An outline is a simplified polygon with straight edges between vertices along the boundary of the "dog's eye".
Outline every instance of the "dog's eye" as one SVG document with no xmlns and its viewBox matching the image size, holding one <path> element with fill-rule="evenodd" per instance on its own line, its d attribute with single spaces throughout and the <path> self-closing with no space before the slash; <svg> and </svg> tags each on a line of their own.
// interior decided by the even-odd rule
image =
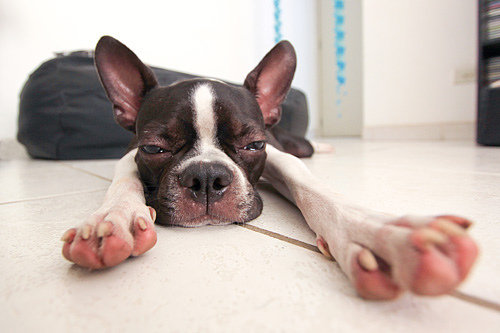
<svg viewBox="0 0 500 333">
<path fill-rule="evenodd" d="M 254 151 L 257 150 L 262 150 L 265 146 L 265 141 L 256 141 L 249 144 L 242 149 L 247 150 Z"/>
<path fill-rule="evenodd" d="M 152 145 L 145 145 L 140 147 L 140 149 L 144 152 L 148 154 L 157 154 L 166 152 L 167 151 L 158 146 Z"/>
</svg>

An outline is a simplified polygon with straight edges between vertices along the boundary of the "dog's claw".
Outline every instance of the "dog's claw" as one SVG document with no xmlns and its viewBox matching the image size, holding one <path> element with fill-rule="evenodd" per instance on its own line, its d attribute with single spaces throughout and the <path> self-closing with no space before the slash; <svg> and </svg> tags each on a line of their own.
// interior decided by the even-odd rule
<svg viewBox="0 0 500 333">
<path fill-rule="evenodd" d="M 454 223 L 449 221 L 449 220 L 438 218 L 432 225 L 444 233 L 450 236 L 464 236 L 467 234 L 464 228 Z"/>
<path fill-rule="evenodd" d="M 141 217 L 137 219 L 136 222 L 139 226 L 142 231 L 143 229 L 143 231 L 147 229 L 147 224 L 145 220 Z"/>
<path fill-rule="evenodd" d="M 62 241 L 66 243 L 71 243 L 73 240 L 76 234 L 76 230 L 74 228 L 66 231 L 61 238 L 61 242 Z"/>
<path fill-rule="evenodd" d="M 101 238 L 104 237 L 109 236 L 112 232 L 112 224 L 109 222 L 103 222 L 98 224 L 97 229 L 96 235 Z"/>
<path fill-rule="evenodd" d="M 329 250 L 328 244 L 325 241 L 321 236 L 319 236 L 316 241 L 317 245 L 318 248 L 323 255 L 329 259 L 333 259 L 333 258 Z"/>
<path fill-rule="evenodd" d="M 425 251 L 429 250 L 432 246 L 445 244 L 448 240 L 447 236 L 431 228 L 424 228 L 413 233 L 411 237 L 412 237 L 413 243 L 420 251 Z"/>
<path fill-rule="evenodd" d="M 85 240 L 89 239 L 91 230 L 91 227 L 88 225 L 86 225 L 82 227 L 81 232 L 81 238 Z"/>
<path fill-rule="evenodd" d="M 374 271 L 379 268 L 376 259 L 372 253 L 368 250 L 364 249 L 359 252 L 358 257 L 358 261 L 361 267 L 366 270 L 369 271 Z"/>
<path fill-rule="evenodd" d="M 461 227 L 464 229 L 468 229 L 471 225 L 472 227 L 473 222 L 465 218 L 457 216 L 449 215 L 443 215 L 435 217 L 440 220 L 444 220 L 443 219 Z"/>
<path fill-rule="evenodd" d="M 153 207 L 149 207 L 150 215 L 154 224 L 155 221 L 156 219 L 156 211 Z"/>
</svg>

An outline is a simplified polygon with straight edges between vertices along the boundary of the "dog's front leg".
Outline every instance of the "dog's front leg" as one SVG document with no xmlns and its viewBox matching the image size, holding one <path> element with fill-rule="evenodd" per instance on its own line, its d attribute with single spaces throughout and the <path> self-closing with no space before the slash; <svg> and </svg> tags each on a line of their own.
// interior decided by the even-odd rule
<svg viewBox="0 0 500 333">
<path fill-rule="evenodd" d="M 405 290 L 424 295 L 439 295 L 453 290 L 467 275 L 478 254 L 477 246 L 464 230 L 471 224 L 468 220 L 454 216 L 420 217 L 410 216 L 396 217 L 362 208 L 347 201 L 324 185 L 318 178 L 314 177 L 302 161 L 291 155 L 282 152 L 268 145 L 266 165 L 263 176 L 279 191 L 298 206 L 311 229 L 318 235 L 317 244 L 323 254 L 333 256 L 361 296 L 370 299 L 392 299 Z"/>
<path fill-rule="evenodd" d="M 156 215 L 154 208 L 146 206 L 143 188 L 134 158 L 138 149 L 133 149 L 116 164 L 114 179 L 106 194 L 102 206 L 79 227 L 70 229 L 63 235 L 63 254 L 65 258 L 81 266 L 96 269 L 113 266 L 118 264 L 130 256 L 140 255 L 153 247 L 156 242 L 156 232 L 153 225 Z"/>
</svg>

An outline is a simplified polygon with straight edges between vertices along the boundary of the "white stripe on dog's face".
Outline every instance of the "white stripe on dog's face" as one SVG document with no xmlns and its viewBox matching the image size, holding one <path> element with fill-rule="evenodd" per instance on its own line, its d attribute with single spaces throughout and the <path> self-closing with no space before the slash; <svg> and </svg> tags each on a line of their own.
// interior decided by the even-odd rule
<svg viewBox="0 0 500 333">
<path fill-rule="evenodd" d="M 217 122 L 216 115 L 214 111 L 214 106 L 215 96 L 209 84 L 203 84 L 196 87 L 192 96 L 192 103 L 194 111 L 194 124 L 198 137 L 197 148 L 199 149 L 199 153 L 203 153 L 208 148 L 213 148 L 217 147 L 216 132 L 217 134 L 216 126 Z"/>
<path fill-rule="evenodd" d="M 247 180 L 243 171 L 223 150 L 220 145 L 217 138 L 217 116 L 214 108 L 216 97 L 210 83 L 204 83 L 195 87 L 191 95 L 191 100 L 193 108 L 193 124 L 198 138 L 194 145 L 193 154 L 188 154 L 186 159 L 184 159 L 174 171 L 175 174 L 181 174 L 187 167 L 193 163 L 220 162 L 232 171 L 234 178 L 231 186 L 237 189 L 238 193 L 237 197 L 237 202 L 243 207 L 250 207 L 253 199 L 253 192 L 252 187 Z M 247 211 L 242 209 L 240 220 L 245 220 Z"/>
<path fill-rule="evenodd" d="M 193 116 L 194 125 L 198 138 L 194 145 L 194 150 L 195 154 L 190 156 L 180 164 L 180 170 L 184 169 L 188 164 L 201 161 L 206 162 L 212 162 L 219 161 L 230 167 L 233 171 L 237 173 L 237 178 L 241 178 L 241 182 L 243 182 L 243 172 L 229 156 L 224 153 L 217 139 L 217 116 L 214 107 L 216 96 L 209 83 L 199 85 L 195 88 L 192 94 Z"/>
</svg>

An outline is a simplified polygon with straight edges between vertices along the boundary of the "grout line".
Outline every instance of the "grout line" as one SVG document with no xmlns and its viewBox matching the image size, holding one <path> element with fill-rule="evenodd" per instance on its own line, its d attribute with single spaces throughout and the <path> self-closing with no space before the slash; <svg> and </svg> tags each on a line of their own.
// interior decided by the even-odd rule
<svg viewBox="0 0 500 333">
<path fill-rule="evenodd" d="M 257 227 L 253 225 L 237 223 L 235 224 L 246 229 L 266 235 L 274 238 L 303 248 L 314 252 L 321 253 L 317 247 L 313 245 L 282 235 L 268 230 Z"/>
<path fill-rule="evenodd" d="M 466 302 L 470 303 L 499 312 L 500 312 L 500 304 L 487 300 L 483 299 L 479 297 L 464 293 L 458 290 L 449 293 L 449 296 L 453 297 Z"/>
<path fill-rule="evenodd" d="M 263 234 L 288 243 L 294 245 L 298 246 L 303 248 L 317 253 L 321 253 L 317 247 L 313 245 L 282 235 L 268 230 L 253 226 L 255 225 L 235 223 L 239 226 L 249 230 Z M 465 302 L 473 304 L 481 307 L 500 312 L 500 304 L 471 295 L 456 290 L 447 294 L 450 296 Z M 330 260 L 335 261 L 335 258 Z"/>
<path fill-rule="evenodd" d="M 110 182 L 113 180 L 108 178 L 97 174 L 81 168 L 62 162 L 58 162 L 62 165 L 69 168 L 79 171 L 84 173 L 101 179 L 106 181 Z"/>
<path fill-rule="evenodd" d="M 74 195 L 97 192 L 105 191 L 108 187 L 105 188 L 95 189 L 79 191 L 67 192 L 62 193 L 37 197 L 22 199 L 10 201 L 2 202 L 0 202 L 0 205 L 4 205 L 23 202 L 41 200 L 55 198 L 63 196 Z"/>
<path fill-rule="evenodd" d="M 307 250 L 321 254 L 320 250 L 315 246 L 305 242 L 279 234 L 279 233 L 274 232 L 248 224 L 236 223 L 240 227 L 286 242 L 293 245 L 301 247 Z M 489 301 L 476 296 L 470 295 L 457 290 L 456 290 L 448 294 L 450 296 L 468 303 L 474 304 L 495 311 L 500 312 L 500 304 Z M 60 162 L 60 164 L 98 178 L 111 182 L 112 180 L 108 178 L 66 163 Z M 100 190 L 93 190 L 89 191 L 73 192 L 58 195 L 50 196 L 31 199 L 0 203 L 0 205 L 11 203 L 55 197 L 63 195 L 85 193 L 96 191 L 102 191 Z M 481 172 L 484 174 L 497 175 L 485 172 Z"/>
</svg>

